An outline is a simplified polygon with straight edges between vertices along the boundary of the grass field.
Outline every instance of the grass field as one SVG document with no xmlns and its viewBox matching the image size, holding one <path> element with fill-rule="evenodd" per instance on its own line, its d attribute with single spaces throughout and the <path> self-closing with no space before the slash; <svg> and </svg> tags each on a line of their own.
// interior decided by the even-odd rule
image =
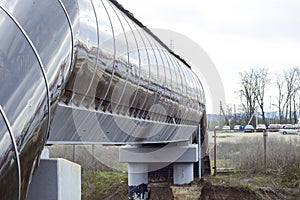
<svg viewBox="0 0 300 200">
<path fill-rule="evenodd" d="M 300 135 L 282 135 L 278 133 L 268 133 L 268 139 L 267 164 L 265 169 L 263 155 L 263 133 L 217 133 L 217 169 L 230 170 L 230 173 L 221 173 L 214 177 L 207 177 L 202 180 L 200 184 L 196 182 L 190 186 L 205 191 L 208 198 L 222 194 L 226 195 L 231 192 L 232 194 L 247 195 L 252 194 L 259 199 L 300 199 Z M 81 145 L 75 148 L 72 146 L 54 146 L 50 147 L 50 157 L 63 157 L 76 162 L 82 165 L 82 200 L 111 199 L 127 199 L 127 183 L 126 164 L 120 164 L 118 161 L 118 147 L 99 146 Z M 210 154 L 211 162 L 213 159 L 213 140 L 212 133 L 210 133 Z M 165 192 L 161 189 L 152 191 L 156 191 Z M 164 191 L 170 193 L 170 188 Z"/>
</svg>

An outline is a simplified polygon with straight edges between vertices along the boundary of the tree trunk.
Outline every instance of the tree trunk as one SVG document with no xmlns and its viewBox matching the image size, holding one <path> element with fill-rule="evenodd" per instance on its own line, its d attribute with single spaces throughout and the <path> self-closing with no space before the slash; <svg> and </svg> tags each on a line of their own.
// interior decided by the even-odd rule
<svg viewBox="0 0 300 200">
<path fill-rule="evenodd" d="M 291 96 L 289 102 L 290 100 L 289 104 L 290 102 L 289 111 L 289 120 L 291 124 L 292 122 L 292 98 Z"/>
<path fill-rule="evenodd" d="M 293 114 L 294 119 L 294 123 L 297 123 L 297 115 L 296 102 L 295 95 L 293 99 L 294 109 L 293 113 L 294 115 Z"/>
</svg>

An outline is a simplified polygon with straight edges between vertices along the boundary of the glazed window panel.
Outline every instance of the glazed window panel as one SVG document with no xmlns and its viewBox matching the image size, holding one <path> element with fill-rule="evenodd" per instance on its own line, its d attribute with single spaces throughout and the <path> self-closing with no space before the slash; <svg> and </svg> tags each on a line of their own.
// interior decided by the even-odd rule
<svg viewBox="0 0 300 200">
<path fill-rule="evenodd" d="M 102 20 L 106 23 L 110 24 L 110 29 L 108 24 L 106 27 L 108 31 L 103 33 L 111 33 L 111 35 L 107 34 L 108 38 L 102 39 L 99 33 L 99 46 L 102 50 L 101 54 L 105 54 L 101 57 L 100 65 L 102 64 L 104 70 L 102 76 L 103 78 L 98 81 L 96 89 L 96 108 L 105 111 L 109 110 L 111 112 L 115 104 L 115 99 L 112 99 L 112 93 L 114 88 L 113 81 L 116 77 L 114 75 L 116 66 L 116 40 L 115 36 L 120 32 L 120 25 L 111 7 L 106 1 L 101 1 L 102 5 L 96 3 L 95 7 L 102 8 L 103 13 L 106 13 L 107 17 L 102 18 L 97 15 L 98 25 Z M 98 26 L 100 34 L 103 26 L 99 25 Z M 97 10 L 96 13 L 100 13 Z M 98 72 L 99 75 L 102 72 Z"/>
<path fill-rule="evenodd" d="M 162 49 L 161 54 L 163 56 L 161 56 L 163 63 L 164 67 L 165 81 L 165 85 L 166 89 L 170 89 L 172 84 L 172 73 L 171 75 L 169 64 L 170 66 L 169 61 L 167 58 L 166 52 L 163 50 Z"/>
<path fill-rule="evenodd" d="M 91 2 L 80 2 L 78 6 L 82 10 L 82 14 L 79 19 L 80 21 L 80 28 L 85 32 L 79 35 L 79 39 L 76 45 L 77 51 L 76 62 L 73 70 L 66 87 L 66 91 L 62 98 L 67 104 L 71 102 L 78 106 L 81 105 L 86 106 L 87 108 L 91 106 L 94 101 L 95 95 L 95 91 L 97 80 L 97 66 L 96 64 L 98 60 L 98 34 L 97 30 L 98 26 L 95 13 Z"/>
<path fill-rule="evenodd" d="M 174 92 L 176 96 L 177 106 L 176 119 L 176 123 L 180 123 L 180 120 L 183 115 L 184 115 L 185 111 L 186 110 L 184 105 L 183 104 L 183 85 L 184 87 L 183 81 L 184 77 L 182 75 L 180 68 L 181 67 L 178 63 L 174 57 L 175 56 L 171 56 L 172 61 L 174 70 L 173 71 L 177 79 L 176 83 L 177 82 L 175 90 L 175 92 Z"/>
<path fill-rule="evenodd" d="M 145 98 L 145 103 L 144 108 L 145 112 L 144 113 L 143 118 L 152 119 L 153 119 L 157 118 L 156 113 L 157 115 L 156 111 L 157 109 L 156 104 L 158 101 L 160 95 L 157 91 L 161 88 L 157 83 L 159 82 L 159 78 L 160 70 L 158 64 L 158 53 L 157 55 L 154 49 L 155 49 L 155 44 L 151 38 L 148 33 L 147 34 L 144 30 L 140 32 L 143 34 L 143 35 L 145 39 L 144 40 L 147 47 L 147 51 L 149 59 L 149 68 L 150 73 L 148 89 L 148 95 L 146 100 Z"/>
<path fill-rule="evenodd" d="M 96 12 L 96 15 L 98 24 L 99 36 L 98 34 L 99 44 L 99 55 L 98 68 L 100 68 L 103 72 L 110 64 L 114 58 L 114 50 L 115 52 L 114 43 L 114 35 L 110 17 L 107 12 L 107 10 L 102 3 L 102 1 L 93 1 Z"/>
<path fill-rule="evenodd" d="M 193 121 L 196 122 L 198 121 L 197 115 L 199 110 L 198 105 L 196 86 L 194 81 L 192 72 L 191 71 L 187 71 L 187 75 L 189 80 L 190 80 L 189 82 L 191 93 L 190 104 L 191 110 L 191 114 L 189 116 L 189 122 L 192 123 Z"/>
<path fill-rule="evenodd" d="M 183 67 L 177 59 L 176 61 L 180 75 L 182 83 L 181 87 L 182 91 L 181 95 L 180 110 L 180 118 L 185 120 L 186 119 L 188 114 L 189 114 L 189 108 L 187 106 L 187 86 L 188 88 L 187 83 L 186 77 L 187 78 L 184 73 L 182 67 Z"/>
<path fill-rule="evenodd" d="M 151 81 L 150 85 L 151 83 L 153 88 L 153 86 L 155 87 L 157 87 L 152 84 L 159 82 L 157 81 L 159 81 L 159 75 L 158 60 L 155 53 L 153 49 L 148 49 L 149 61 L 150 61 L 149 65 L 150 63 L 150 70 L 151 68 L 150 75 L 150 83 Z"/>
<path fill-rule="evenodd" d="M 127 114 L 125 115 L 130 115 L 129 110 L 132 108 L 137 96 L 137 93 L 140 87 L 141 87 L 140 84 L 141 80 L 140 79 L 140 51 L 138 50 L 133 50 L 129 52 L 130 60 L 131 73 L 129 75 L 128 82 L 129 80 L 127 87 L 125 88 L 125 92 L 123 97 L 124 99 L 125 100 L 121 102 L 121 105 L 124 105 L 126 108 L 124 112 Z"/>
<path fill-rule="evenodd" d="M 167 61 L 164 61 L 163 56 L 164 56 L 160 49 L 155 49 L 154 51 L 157 58 L 158 70 L 158 82 L 156 82 L 160 84 L 157 84 L 158 89 L 157 90 L 157 98 L 156 105 L 153 110 L 153 113 L 155 113 L 155 119 L 157 119 L 159 121 L 165 121 L 166 110 L 167 108 L 167 104 L 165 95 L 166 91 L 166 75 L 165 62 Z"/>
<path fill-rule="evenodd" d="M 190 116 L 192 113 L 191 102 L 192 94 L 189 77 L 187 73 L 188 73 L 187 70 L 186 66 L 182 63 L 180 63 L 183 76 L 185 78 L 186 84 L 186 95 L 184 97 L 183 104 L 187 106 L 186 113 L 185 117 L 184 115 L 185 120 L 189 121 L 190 117 Z"/>
<path fill-rule="evenodd" d="M 108 10 L 110 14 L 112 23 L 114 24 L 115 40 L 115 48 L 116 46 L 115 57 L 114 70 L 113 74 L 111 88 L 112 86 L 112 93 L 107 96 L 108 100 L 110 99 L 111 105 L 113 111 L 123 109 L 119 105 L 121 104 L 120 100 L 124 94 L 127 83 L 131 69 L 129 53 L 130 49 L 130 45 L 132 49 L 133 42 L 129 40 L 127 35 L 130 35 L 131 30 L 124 18 L 121 14 L 119 14 L 111 3 L 108 3 L 110 7 Z"/>
</svg>

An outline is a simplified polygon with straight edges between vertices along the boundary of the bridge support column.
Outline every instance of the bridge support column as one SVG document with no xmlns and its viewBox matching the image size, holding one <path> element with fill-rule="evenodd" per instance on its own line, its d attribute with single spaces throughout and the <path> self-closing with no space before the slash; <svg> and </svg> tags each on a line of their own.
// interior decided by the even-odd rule
<svg viewBox="0 0 300 200">
<path fill-rule="evenodd" d="M 136 146 L 132 146 L 128 145 L 120 148 L 119 159 L 121 163 L 128 163 L 128 174 L 129 196 L 129 200 L 134 199 L 145 200 L 149 199 L 150 194 L 150 190 L 148 186 L 148 173 L 151 168 L 152 164 L 162 164 L 162 166 L 166 166 L 173 163 L 173 179 L 174 184 L 187 184 L 193 181 L 194 175 L 194 163 L 199 162 L 199 150 L 197 144 L 179 143 L 174 143 L 172 144 L 164 145 L 160 147 L 156 145 L 150 146 L 152 145 L 142 146 L 143 145 Z"/>
<path fill-rule="evenodd" d="M 192 182 L 194 177 L 193 176 L 194 172 L 193 167 L 194 169 L 193 163 L 174 163 L 173 168 L 173 183 L 176 184 L 180 185 L 185 184 Z"/>
<path fill-rule="evenodd" d="M 128 163 L 128 194 L 129 200 L 137 200 L 135 199 L 142 200 L 148 200 L 149 198 L 148 178 L 148 165 L 143 163 Z"/>
</svg>

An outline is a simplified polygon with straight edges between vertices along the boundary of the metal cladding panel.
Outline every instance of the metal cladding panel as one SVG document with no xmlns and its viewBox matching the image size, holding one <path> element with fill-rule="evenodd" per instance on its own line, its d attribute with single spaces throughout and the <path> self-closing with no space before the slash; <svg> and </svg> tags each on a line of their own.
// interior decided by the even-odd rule
<svg viewBox="0 0 300 200">
<path fill-rule="evenodd" d="M 21 175 L 20 179 L 22 184 L 21 189 L 20 199 L 25 199 L 28 185 L 33 173 L 46 140 L 49 129 L 51 114 L 54 110 L 61 92 L 70 73 L 71 69 L 72 43 L 71 30 L 63 8 L 59 1 L 42 1 L 28 0 L 20 1 L 12 0 L 10 1 L 0 0 L 0 86 L 0 104 L 7 117 L 8 122 L 11 126 L 12 135 L 16 142 L 17 150 L 19 155 Z M 0 190 L 9 190 L 2 186 Z M 12 159 L 12 163 L 16 160 Z"/>
<path fill-rule="evenodd" d="M 142 143 L 165 143 L 177 141 L 185 141 L 190 139 L 193 133 L 197 130 L 197 126 L 176 124 L 160 123 L 154 121 L 138 120 L 133 118 L 121 116 L 113 115 L 111 113 L 95 112 L 91 112 L 84 108 L 76 108 L 69 106 L 59 104 L 56 110 L 55 117 L 52 123 L 50 134 L 47 144 L 55 144 L 59 143 L 64 144 L 115 144 Z"/>
<path fill-rule="evenodd" d="M 0 168 L 0 193 L 1 199 L 18 199 L 19 191 L 19 181 L 18 168 L 16 154 L 10 135 L 7 125 L 3 117 L 0 112 Z"/>
<path fill-rule="evenodd" d="M 138 21 L 131 16 L 113 1 L 104 0 L 98 1 L 78 0 L 78 23 L 79 30 L 76 62 L 65 91 L 61 98 L 61 103 L 79 108 L 83 107 L 93 112 L 105 113 L 108 112 L 115 116 L 126 117 L 131 117 L 137 120 L 153 121 L 160 123 L 190 125 L 197 125 L 200 121 L 205 108 L 203 96 L 203 90 L 195 75 L 186 63 L 163 45 L 159 39 L 155 37 Z"/>
<path fill-rule="evenodd" d="M 10 0 L 3 4 L 5 9 L 12 14 L 15 19 L 23 29 L 24 34 L 26 34 L 39 55 L 45 71 L 49 86 L 51 100 L 54 101 L 58 98 L 64 82 L 69 75 L 71 69 L 72 43 L 71 31 L 66 14 L 61 4 L 57 1 L 25 0 L 21 1 L 15 0 Z M 30 65 L 26 66 L 30 68 Z"/>
<path fill-rule="evenodd" d="M 50 130 L 49 143 L 91 143 L 114 144 L 141 143 L 161 143 L 189 140 L 203 117 L 205 110 L 204 94 L 201 84 L 186 62 L 173 52 L 127 11 L 114 0 L 62 0 L 54 1 L 32 0 L 0 0 L 0 105 L 7 118 L 7 122 L 11 127 L 12 140 L 19 158 L 20 163 L 17 167 L 21 170 L 21 190 L 20 199 L 25 199 L 28 185 Z M 7 177 L 15 175 L 14 157 L 9 157 L 12 164 L 10 173 Z M 7 184 L 2 190 L 13 189 Z M 0 147 L 1 153 L 10 148 Z M 1 138 L 10 146 L 10 142 Z"/>
</svg>

